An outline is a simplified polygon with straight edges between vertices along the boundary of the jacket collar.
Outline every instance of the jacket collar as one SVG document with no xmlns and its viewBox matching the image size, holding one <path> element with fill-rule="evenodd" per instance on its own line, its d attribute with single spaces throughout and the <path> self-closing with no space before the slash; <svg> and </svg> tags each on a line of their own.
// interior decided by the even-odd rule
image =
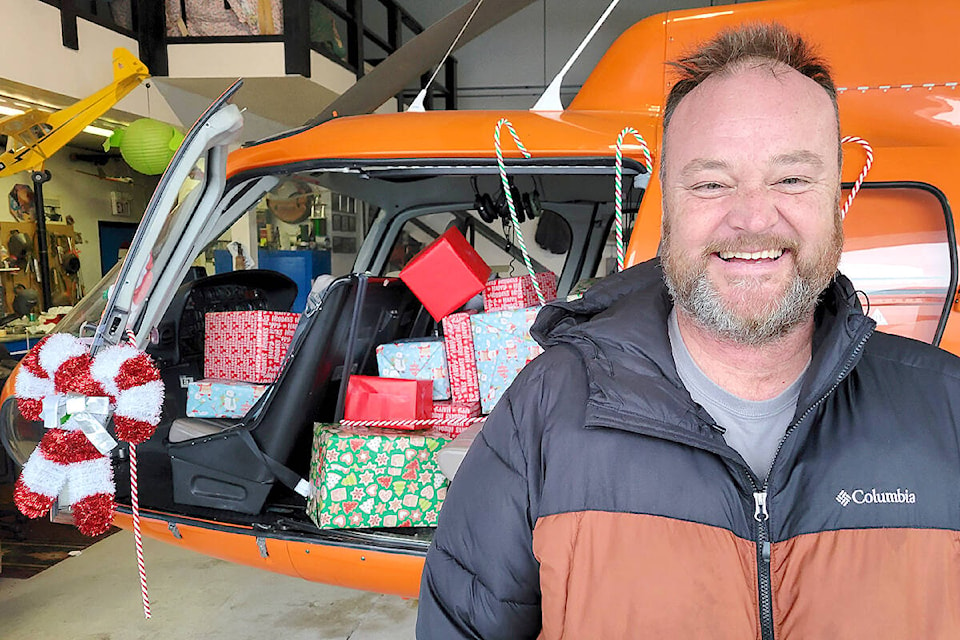
<svg viewBox="0 0 960 640">
<path fill-rule="evenodd" d="M 588 426 L 601 426 L 646 433 L 705 448 L 729 457 L 730 452 L 706 411 L 692 400 L 677 374 L 668 337 L 667 320 L 673 304 L 664 283 L 659 260 L 654 259 L 601 280 L 575 301 L 553 301 L 541 311 L 530 333 L 544 348 L 564 344 L 571 346 L 579 353 L 586 369 L 590 390 L 586 413 Z M 863 315 L 851 281 L 838 273 L 821 297 L 815 316 L 813 355 L 798 401 L 799 416 L 831 391 L 855 365 L 875 323 Z"/>
</svg>

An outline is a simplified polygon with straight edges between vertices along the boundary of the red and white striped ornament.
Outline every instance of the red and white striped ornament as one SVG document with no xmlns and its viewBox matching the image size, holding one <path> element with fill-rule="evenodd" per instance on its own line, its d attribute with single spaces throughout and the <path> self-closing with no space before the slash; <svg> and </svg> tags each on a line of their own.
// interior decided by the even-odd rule
<svg viewBox="0 0 960 640">
<path fill-rule="evenodd" d="M 486 417 L 457 417 L 451 416 L 448 418 L 438 418 L 407 420 L 342 420 L 339 426 L 348 427 L 393 428 L 407 429 L 412 428 L 423 428 L 423 429 L 445 425 L 465 426 L 484 421 Z"/>
<path fill-rule="evenodd" d="M 131 444 L 129 448 L 129 463 L 131 498 L 131 506 L 135 546 L 143 609 L 145 618 L 149 620 L 152 616 L 150 608 L 148 587 L 143 550 L 141 525 L 139 507 L 138 484 L 138 473 L 137 450 L 136 444 Z M 129 345 L 135 347 L 137 343 L 135 335 L 131 330 L 126 329 L 126 340 Z"/>
<path fill-rule="evenodd" d="M 840 215 L 841 220 L 844 220 L 857 194 L 861 188 L 865 179 L 871 168 L 874 161 L 874 154 L 873 149 L 869 142 L 862 138 L 855 136 L 846 136 L 841 139 L 841 145 L 848 143 L 854 143 L 858 144 L 864 149 L 865 155 L 865 159 L 864 164 L 854 183 L 848 196 L 841 208 Z"/>
<path fill-rule="evenodd" d="M 119 345 L 107 348 L 92 359 L 86 344 L 70 334 L 53 334 L 43 339 L 24 357 L 16 380 L 15 391 L 20 412 L 27 420 L 41 420 L 47 410 L 54 410 L 71 396 L 88 402 L 97 398 L 106 398 L 113 413 L 116 437 L 133 444 L 139 444 L 151 436 L 159 421 L 163 398 L 163 385 L 156 367 L 146 354 L 129 345 Z M 85 411 L 72 415 L 67 413 L 48 428 L 39 445 L 27 461 L 16 484 L 14 498 L 19 510 L 29 517 L 36 518 L 46 514 L 59 496 L 62 506 L 72 506 L 75 524 L 85 535 L 99 535 L 109 528 L 115 511 L 114 496 L 115 490 L 110 459 L 95 446 L 81 428 Z"/>
</svg>

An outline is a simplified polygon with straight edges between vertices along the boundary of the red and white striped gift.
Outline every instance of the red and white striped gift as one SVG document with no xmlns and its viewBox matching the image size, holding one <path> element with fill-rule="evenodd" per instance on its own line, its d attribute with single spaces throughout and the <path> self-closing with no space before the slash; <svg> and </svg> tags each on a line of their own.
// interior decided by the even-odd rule
<svg viewBox="0 0 960 640">
<path fill-rule="evenodd" d="M 432 418 L 439 420 L 449 420 L 449 422 L 442 422 L 434 427 L 437 431 L 448 437 L 453 438 L 459 436 L 461 432 L 474 423 L 468 418 L 475 418 L 480 416 L 481 407 L 479 400 L 466 403 L 447 401 L 433 403 Z"/>
<path fill-rule="evenodd" d="M 258 383 L 272 383 L 276 379 L 299 320 L 299 314 L 273 311 L 208 312 L 205 316 L 204 377 Z"/>
<path fill-rule="evenodd" d="M 483 292 L 484 308 L 485 312 L 520 309 L 540 304 L 533 282 L 533 277 L 526 275 L 489 281 L 485 286 Z M 557 285 L 557 277 L 553 272 L 545 271 L 536 274 L 535 278 L 539 284 L 544 296 L 544 303 L 556 299 Z"/>
<path fill-rule="evenodd" d="M 454 403 L 468 403 L 480 400 L 479 385 L 469 313 L 456 313 L 447 316 L 442 320 L 450 386 L 450 397 Z"/>
</svg>

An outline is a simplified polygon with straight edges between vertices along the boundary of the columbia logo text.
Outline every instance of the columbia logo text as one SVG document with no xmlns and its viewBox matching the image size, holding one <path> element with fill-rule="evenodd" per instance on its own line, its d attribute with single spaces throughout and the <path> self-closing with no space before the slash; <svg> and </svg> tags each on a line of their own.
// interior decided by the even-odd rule
<svg viewBox="0 0 960 640">
<path fill-rule="evenodd" d="M 874 488 L 872 489 L 855 489 L 849 492 L 846 490 L 841 490 L 837 495 L 835 499 L 841 506 L 846 507 L 851 503 L 859 505 L 866 504 L 912 504 L 916 503 L 916 494 L 906 489 L 899 488 L 894 491 L 879 491 Z"/>
</svg>

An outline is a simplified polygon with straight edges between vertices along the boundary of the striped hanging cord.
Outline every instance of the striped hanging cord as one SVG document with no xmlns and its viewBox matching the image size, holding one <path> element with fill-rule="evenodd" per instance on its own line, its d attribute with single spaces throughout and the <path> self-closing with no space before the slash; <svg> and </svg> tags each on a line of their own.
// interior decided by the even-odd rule
<svg viewBox="0 0 960 640">
<path fill-rule="evenodd" d="M 625 259 L 623 208 L 622 189 L 623 157 L 622 149 L 624 137 L 632 134 L 639 144 L 643 153 L 646 167 L 648 174 L 652 174 L 653 163 L 647 143 L 637 130 L 631 127 L 626 127 L 618 133 L 615 153 L 616 161 L 615 171 L 616 175 L 615 194 L 615 223 L 617 258 L 617 271 L 623 271 Z"/>
<path fill-rule="evenodd" d="M 505 118 L 501 118 L 496 125 L 494 133 L 494 138 L 498 167 L 502 185 L 512 222 L 525 265 L 529 273 L 540 305 L 545 305 L 545 297 L 535 272 L 524 241 L 523 235 L 517 215 L 512 193 L 506 171 L 501 144 L 501 128 L 505 125 L 512 137 L 515 145 L 520 151 L 524 158 L 530 159 L 531 155 L 523 145 L 511 122 Z"/>
<path fill-rule="evenodd" d="M 438 419 L 436 418 L 428 419 L 406 420 L 382 420 L 378 421 L 364 420 L 341 420 L 339 424 L 344 427 L 396 428 L 402 428 L 421 427 L 426 428 L 440 426 L 466 426 L 484 421 L 486 417 L 472 417 L 468 418 L 454 417 Z"/>
<path fill-rule="evenodd" d="M 129 461 L 131 492 L 131 506 L 137 562 L 141 591 L 144 615 L 146 619 L 150 619 L 151 615 L 144 558 L 140 517 L 138 491 L 138 470 L 136 445 L 129 443 Z M 127 343 L 134 347 L 137 346 L 135 335 L 131 330 L 127 329 L 125 334 Z"/>
<path fill-rule="evenodd" d="M 841 139 L 841 145 L 851 142 L 862 146 L 866 154 L 865 163 L 840 211 L 841 220 L 845 219 L 847 213 L 873 164 L 874 156 L 872 146 L 865 140 L 859 137 L 853 136 L 846 136 Z"/>
</svg>

